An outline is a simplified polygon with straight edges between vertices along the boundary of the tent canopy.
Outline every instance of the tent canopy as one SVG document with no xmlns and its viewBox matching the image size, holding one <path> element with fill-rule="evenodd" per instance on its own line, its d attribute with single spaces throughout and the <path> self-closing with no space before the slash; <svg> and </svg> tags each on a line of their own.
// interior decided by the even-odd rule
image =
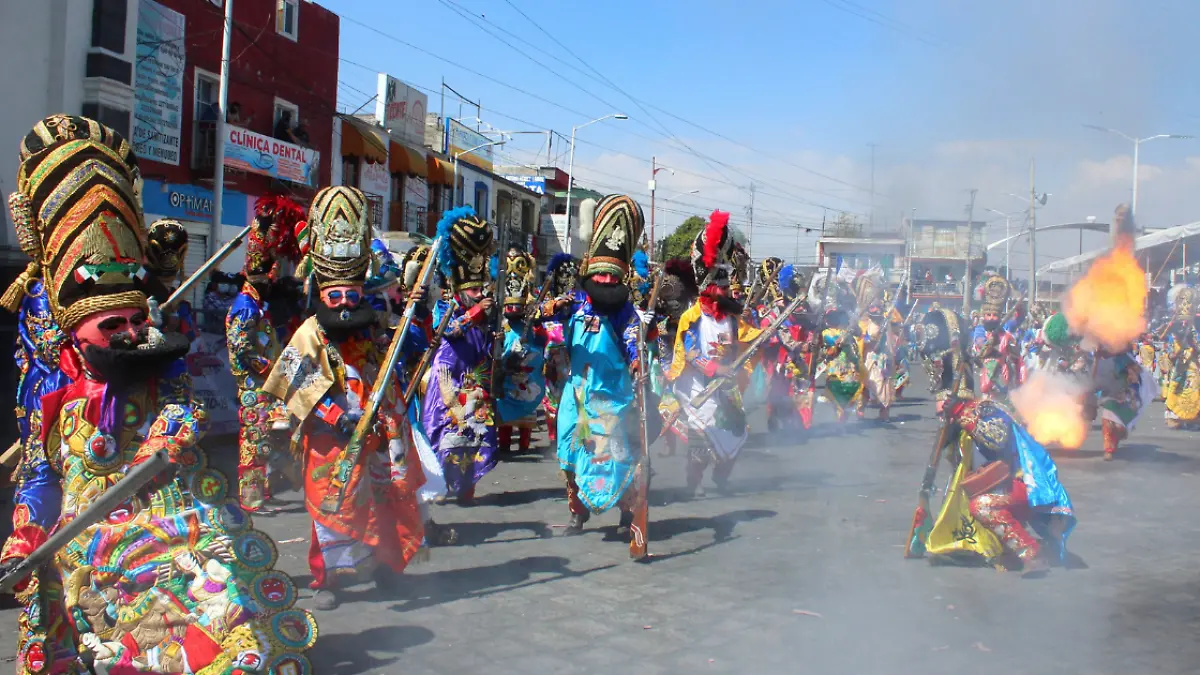
<svg viewBox="0 0 1200 675">
<path fill-rule="evenodd" d="M 1194 237 L 1200 237 L 1200 221 L 1190 223 L 1161 230 L 1140 236 L 1136 239 L 1134 248 L 1135 252 L 1146 252 L 1151 253 L 1151 257 L 1161 260 L 1170 254 L 1170 250 L 1175 248 L 1179 241 Z M 1039 268 L 1038 274 L 1069 272 L 1074 269 L 1083 267 L 1102 254 L 1106 249 L 1098 249 L 1050 263 Z M 1170 248 L 1161 252 L 1154 250 L 1168 245 Z"/>
</svg>

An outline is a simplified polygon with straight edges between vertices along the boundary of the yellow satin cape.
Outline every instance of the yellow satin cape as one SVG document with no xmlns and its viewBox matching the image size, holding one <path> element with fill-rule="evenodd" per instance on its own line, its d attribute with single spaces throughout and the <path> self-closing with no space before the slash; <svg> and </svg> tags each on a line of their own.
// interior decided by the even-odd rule
<svg viewBox="0 0 1200 675">
<path fill-rule="evenodd" d="M 672 363 L 670 368 L 666 375 L 668 380 L 676 380 L 682 373 L 684 368 L 690 361 L 684 343 L 684 336 L 694 323 L 699 320 L 702 313 L 701 307 L 698 302 L 688 308 L 680 318 L 676 332 Z M 738 325 L 738 334 L 737 339 L 739 344 L 744 344 L 756 338 L 763 331 L 745 322 L 741 317 L 737 317 Z M 754 359 L 749 359 L 744 365 L 745 370 L 750 373 L 753 369 Z"/>
<path fill-rule="evenodd" d="M 995 560 L 1004 552 L 1001 543 L 995 534 L 977 522 L 969 510 L 969 499 L 960 484 L 962 480 L 973 468 L 973 445 L 968 434 L 961 432 L 958 442 L 961 460 L 952 478 L 948 492 L 926 541 L 927 555 L 956 557 L 973 553 L 990 562 Z"/>
</svg>

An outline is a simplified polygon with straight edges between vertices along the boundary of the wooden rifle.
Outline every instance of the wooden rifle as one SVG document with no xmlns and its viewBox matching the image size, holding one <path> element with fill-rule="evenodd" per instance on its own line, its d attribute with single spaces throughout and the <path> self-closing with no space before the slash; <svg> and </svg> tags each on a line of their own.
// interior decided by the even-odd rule
<svg viewBox="0 0 1200 675">
<path fill-rule="evenodd" d="M 80 513 L 73 518 L 64 522 L 44 542 L 26 557 L 12 560 L 0 567 L 0 593 L 8 593 L 32 572 L 52 562 L 58 553 L 89 527 L 108 518 L 113 510 L 139 493 L 173 466 L 165 451 L 158 451 L 132 468 L 119 480 L 110 486 Z"/>
<path fill-rule="evenodd" d="M 783 323 L 807 297 L 799 293 L 786 308 L 741 352 L 729 366 L 729 374 L 718 376 L 711 380 L 705 388 L 691 399 L 688 404 L 693 409 L 698 409 L 720 389 L 728 381 L 732 379 L 737 372 L 763 344 L 775 334 Z"/>
<path fill-rule="evenodd" d="M 640 561 L 646 559 L 648 554 L 648 494 L 650 479 L 650 442 L 647 419 L 649 415 L 658 415 L 659 411 L 647 409 L 651 355 L 647 343 L 647 322 L 655 321 L 655 310 L 658 296 L 665 273 L 659 269 L 647 301 L 646 320 L 638 319 L 638 345 L 639 371 L 635 380 L 635 399 L 640 412 L 640 441 L 642 453 L 635 471 L 633 517 L 630 527 L 630 543 L 629 552 L 631 559 Z"/>
<path fill-rule="evenodd" d="M 406 409 L 414 398 L 421 381 L 435 354 L 440 345 L 447 328 L 453 317 L 458 304 L 452 300 L 447 307 L 436 328 L 428 347 L 414 371 L 408 385 L 402 395 L 401 402 L 402 408 Z"/>
<path fill-rule="evenodd" d="M 232 239 L 219 249 L 194 272 L 175 289 L 171 294 L 160 306 L 161 311 L 169 310 L 179 303 L 192 288 L 235 250 L 237 249 L 256 224 L 252 223 L 244 228 Z"/>
<path fill-rule="evenodd" d="M 957 396 L 967 368 L 966 360 L 961 354 L 950 394 L 942 413 L 942 424 L 924 474 L 918 497 L 918 504 L 915 510 L 905 547 L 904 558 L 919 558 L 924 556 L 926 550 L 925 541 L 929 531 L 927 525 L 930 519 L 930 498 L 942 452 L 949 440 L 947 437 L 952 426 L 951 417 L 950 400 Z M 961 350 L 961 344 L 954 347 Z"/>
<path fill-rule="evenodd" d="M 318 506 L 323 513 L 332 514 L 340 512 L 353 468 L 357 463 L 363 449 L 369 433 L 377 421 L 377 416 L 385 394 L 390 386 L 395 369 L 402 353 L 402 348 L 413 321 L 417 303 L 416 294 L 411 294 L 407 299 L 404 314 L 395 330 L 371 391 L 365 402 L 362 415 L 358 421 L 330 476 L 330 488 Z M 429 285 L 442 245 L 449 245 L 439 236 L 433 243 L 418 276 L 415 288 L 425 288 Z"/>
<path fill-rule="evenodd" d="M 500 387 L 503 374 L 503 368 L 501 361 L 504 350 L 504 293 L 502 285 L 507 269 L 507 258 L 509 233 L 507 226 L 500 225 L 500 232 L 498 254 L 498 266 L 497 277 L 494 281 L 493 315 L 491 329 L 493 340 L 491 354 L 491 362 L 489 382 L 489 396 L 494 403 L 502 394 Z"/>
</svg>

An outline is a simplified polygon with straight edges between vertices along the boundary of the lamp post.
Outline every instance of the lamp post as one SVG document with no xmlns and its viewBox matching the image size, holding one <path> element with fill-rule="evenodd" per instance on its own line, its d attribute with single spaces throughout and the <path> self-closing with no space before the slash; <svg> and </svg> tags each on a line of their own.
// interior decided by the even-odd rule
<svg viewBox="0 0 1200 675">
<path fill-rule="evenodd" d="M 573 166 L 575 150 L 575 138 L 578 130 L 595 123 L 609 119 L 627 120 L 629 116 L 619 113 L 611 113 L 602 117 L 594 119 L 581 125 L 573 126 L 571 136 L 569 158 L 568 185 L 566 209 L 566 231 L 565 242 L 569 253 L 571 238 L 571 204 L 574 180 L 573 173 Z"/>
<path fill-rule="evenodd" d="M 1051 193 L 1037 194 L 1035 186 L 1035 162 L 1031 158 L 1030 169 L 1030 196 L 1026 197 L 1013 193 L 1008 193 L 1008 196 L 1024 201 L 1029 205 L 1028 213 L 1029 231 L 1029 288 L 1027 297 L 1030 303 L 1036 302 L 1037 292 L 1036 243 L 1036 208 L 1045 205 Z"/>
<path fill-rule="evenodd" d="M 675 171 L 668 167 L 661 167 L 657 165 L 656 157 L 652 155 L 652 176 L 648 184 L 651 200 L 651 211 L 650 234 L 651 248 L 653 248 L 654 241 L 656 204 L 655 200 L 656 186 L 656 176 L 658 172 L 665 169 L 674 175 Z M 653 254 L 651 254 L 651 260 L 653 260 Z"/>
<path fill-rule="evenodd" d="M 1115 129 L 1088 124 L 1083 124 L 1084 127 L 1117 135 L 1134 144 L 1133 165 L 1133 179 L 1130 212 L 1136 226 L 1136 216 L 1138 192 L 1139 152 L 1141 143 L 1164 138 L 1184 140 L 1193 138 L 1193 136 L 1176 134 L 1159 134 L 1142 138 L 1133 137 Z"/>
<path fill-rule="evenodd" d="M 486 147 L 503 145 L 507 141 L 503 140 L 491 141 L 453 154 L 453 168 L 454 172 L 453 183 L 451 193 L 451 208 L 457 206 L 458 190 L 459 156 L 470 153 Z"/>
<path fill-rule="evenodd" d="M 1005 280 L 1011 280 L 1011 268 L 1010 263 L 1011 241 L 1009 240 L 1010 234 L 1010 222 L 1011 214 L 1006 213 L 995 209 L 985 208 L 984 210 L 1001 216 L 1005 218 L 1006 227 L 1005 232 Z"/>
</svg>

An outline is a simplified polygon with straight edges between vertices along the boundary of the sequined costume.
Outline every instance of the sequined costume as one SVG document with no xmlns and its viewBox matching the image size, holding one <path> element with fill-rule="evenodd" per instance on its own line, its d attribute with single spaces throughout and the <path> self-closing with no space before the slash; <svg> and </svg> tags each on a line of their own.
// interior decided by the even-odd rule
<svg viewBox="0 0 1200 675">
<path fill-rule="evenodd" d="M 228 480 L 209 466 L 201 445 L 208 417 L 194 401 L 181 357 L 187 352 L 187 338 L 145 325 L 149 297 L 162 294 L 161 282 L 147 271 L 137 165 L 130 145 L 114 131 L 86 118 L 55 116 L 40 122 L 23 142 L 17 193 L 11 201 L 21 247 L 35 262 L 26 273 L 41 280 L 52 317 L 69 338 L 61 342 L 57 363 L 70 382 L 42 396 L 42 452 L 26 454 L 24 472 L 39 479 L 24 481 L 17 502 L 39 508 L 17 508 L 17 530 L 4 546 L 0 561 L 18 560 L 35 551 L 55 524 L 78 517 L 127 472 L 156 452 L 165 452 L 177 473 L 161 478 L 87 528 L 17 590 L 25 609 L 18 622 L 17 673 L 85 673 L 80 654 L 87 653 L 108 672 L 225 673 L 312 672 L 304 653 L 316 639 L 316 624 L 307 612 L 293 608 L 296 587 L 287 575 L 273 569 L 277 553 L 270 538 L 253 528 L 248 516 L 229 495 Z M 101 329 L 135 342 L 115 368 L 97 344 Z M 38 288 L 21 278 L 17 294 Z"/>
<path fill-rule="evenodd" d="M 425 481 L 408 418 L 400 407 L 403 358 L 397 362 L 395 372 L 380 373 L 393 333 L 388 314 L 375 311 L 365 299 L 347 297 L 361 292 L 370 266 L 370 230 L 367 197 L 355 188 L 336 186 L 318 190 L 298 238 L 302 255 L 299 271 L 321 290 L 317 314 L 300 325 L 269 372 L 262 390 L 283 403 L 297 434 L 293 434 L 293 452 L 303 464 L 305 505 L 312 522 L 308 560 L 317 609 L 332 609 L 338 602 L 339 588 L 370 577 L 386 591 L 420 547 L 424 534 L 417 493 Z M 358 449 L 351 443 L 375 386 L 384 386 L 374 423 L 368 426 Z M 424 330 L 414 324 L 406 335 L 404 349 L 410 354 L 420 353 L 427 346 Z"/>
<path fill-rule="evenodd" d="M 1144 409 L 1153 399 L 1156 387 L 1153 377 L 1135 358 L 1130 351 L 1111 355 L 1101 355 L 1096 366 L 1094 380 L 1101 420 L 1106 460 L 1112 460 L 1120 442 L 1129 436 Z"/>
<path fill-rule="evenodd" d="M 498 446 L 501 451 L 510 451 L 514 430 L 518 434 L 519 452 L 529 452 L 533 431 L 537 425 L 536 411 L 545 397 L 545 355 L 548 344 L 548 335 L 542 326 L 529 324 L 526 315 L 534 299 L 534 271 L 537 261 L 529 254 L 512 247 L 507 253 L 502 276 L 499 270 L 499 256 L 493 256 L 493 273 L 497 278 L 497 297 L 503 299 L 505 318 L 502 357 L 500 372 L 501 381 L 497 387 L 496 409 L 498 430 Z"/>
<path fill-rule="evenodd" d="M 497 441 L 494 402 L 490 389 L 493 340 L 490 316 L 467 292 L 480 292 L 485 286 L 489 276 L 488 254 L 492 245 L 492 233 L 487 223 L 479 219 L 468 206 L 445 213 L 438 226 L 438 233 L 450 243 L 440 251 L 438 271 L 444 283 L 459 300 L 444 336 L 432 360 L 420 420 L 442 465 L 449 493 L 465 505 L 473 502 L 477 483 L 497 464 Z M 434 324 L 440 323 L 444 308 L 440 306 L 433 319 Z"/>
<path fill-rule="evenodd" d="M 878 404 L 880 408 L 879 419 L 886 422 L 889 418 L 890 408 L 896 396 L 894 377 L 895 365 L 895 352 L 899 341 L 898 328 L 902 320 L 894 308 L 885 309 L 886 295 L 883 278 L 877 272 L 860 275 L 855 282 L 857 306 L 863 309 L 857 328 L 857 347 L 862 360 L 863 387 L 857 402 L 856 414 L 863 418 L 868 401 Z"/>
<path fill-rule="evenodd" d="M 258 510 L 269 496 L 267 477 L 269 459 L 272 447 L 272 439 L 260 435 L 257 417 L 270 411 L 273 407 L 260 390 L 279 353 L 280 347 L 265 304 L 255 286 L 247 282 L 232 304 L 226 319 L 226 337 L 232 373 L 238 384 L 239 418 L 238 449 L 238 494 L 242 507 L 252 512 Z"/>
<path fill-rule="evenodd" d="M 1163 393 L 1166 405 L 1165 417 L 1167 426 L 1174 429 L 1186 427 L 1200 422 L 1200 344 L 1198 344 L 1197 317 L 1200 312 L 1200 301 L 1194 288 L 1186 287 L 1177 292 L 1174 299 L 1175 314 L 1170 333 L 1170 341 L 1167 349 L 1169 366 Z"/>
<path fill-rule="evenodd" d="M 1021 321 L 1020 317 L 1005 319 L 1005 307 L 1010 291 L 1009 283 L 1001 276 L 994 274 L 981 281 L 984 297 L 981 322 L 974 327 L 971 338 L 971 355 L 979 370 L 980 391 L 983 396 L 995 400 L 1007 400 L 1009 392 L 1021 383 L 1021 370 L 1022 362 L 1019 338 L 1015 332 Z"/>
<path fill-rule="evenodd" d="M 862 363 L 858 350 L 858 344 L 853 333 L 845 327 L 845 312 L 835 309 L 827 313 L 825 318 L 826 326 L 820 334 L 819 347 L 826 378 L 826 390 L 833 405 L 839 422 L 846 420 L 846 407 L 857 402 L 862 395 L 863 382 Z"/>
<path fill-rule="evenodd" d="M 700 298 L 681 316 L 674 346 L 675 355 L 668 376 L 677 395 L 683 401 L 689 429 L 689 453 L 686 478 L 689 493 L 703 495 L 701 484 L 706 467 L 713 465 L 712 479 L 719 488 L 725 489 L 736 461 L 748 435 L 747 420 L 735 372 L 725 372 L 747 343 L 759 335 L 760 329 L 747 323 L 741 316 L 728 313 L 726 300 L 731 271 L 732 237 L 728 227 L 729 213 L 715 210 L 693 243 L 691 261 L 699 283 Z M 719 374 L 726 376 L 726 383 L 696 408 L 689 403 Z M 753 365 L 748 361 L 746 371 Z"/>
</svg>

